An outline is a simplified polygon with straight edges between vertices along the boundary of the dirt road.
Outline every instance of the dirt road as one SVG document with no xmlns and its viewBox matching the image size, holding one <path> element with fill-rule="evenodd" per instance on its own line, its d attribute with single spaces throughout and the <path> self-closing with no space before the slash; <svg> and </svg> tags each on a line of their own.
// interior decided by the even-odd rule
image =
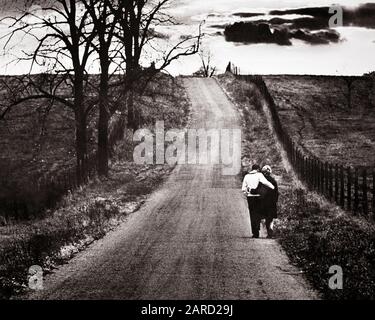
<svg viewBox="0 0 375 320">
<path fill-rule="evenodd" d="M 234 176 L 222 176 L 220 166 L 207 165 L 197 166 L 185 166 L 179 165 L 174 171 L 164 186 L 152 195 L 142 209 L 130 216 L 128 220 L 117 229 L 79 254 L 68 264 L 61 267 L 45 279 L 45 290 L 40 293 L 31 295 L 30 299 L 316 299 L 316 295 L 295 268 L 291 265 L 276 240 L 251 239 L 249 217 L 245 201 L 240 191 L 240 181 Z M 193 79 L 186 79 L 185 83 L 192 101 L 192 128 L 239 128 L 239 122 L 234 107 L 214 79 Z"/>
</svg>

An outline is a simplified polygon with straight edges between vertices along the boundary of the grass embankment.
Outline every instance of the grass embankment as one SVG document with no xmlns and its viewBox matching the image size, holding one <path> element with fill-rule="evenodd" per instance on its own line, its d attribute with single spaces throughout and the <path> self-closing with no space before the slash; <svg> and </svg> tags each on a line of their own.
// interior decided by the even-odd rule
<svg viewBox="0 0 375 320">
<path fill-rule="evenodd" d="M 281 121 L 293 139 L 301 145 L 306 153 L 314 155 L 325 161 L 342 165 L 359 167 L 363 166 L 375 167 L 375 132 L 374 128 L 375 114 L 375 90 L 374 79 L 363 77 L 356 77 L 351 86 L 350 103 L 349 105 L 348 77 L 296 76 L 281 76 L 264 76 L 265 81 L 276 103 Z"/>
<path fill-rule="evenodd" d="M 102 180 L 94 179 L 87 185 L 63 198 L 55 210 L 47 211 L 42 219 L 18 223 L 9 223 L 0 227 L 0 298 L 4 299 L 21 292 L 26 288 L 27 280 L 27 270 L 33 265 L 41 265 L 47 273 L 56 265 L 65 261 L 94 241 L 102 237 L 110 230 L 116 227 L 131 213 L 137 210 L 143 203 L 149 194 L 158 187 L 172 170 L 171 166 L 138 165 L 133 163 L 132 155 L 133 149 L 132 137 L 129 133 L 113 148 L 109 179 Z M 136 97 L 136 105 L 142 109 L 142 116 L 148 128 L 152 129 L 156 120 L 165 120 L 166 128 L 180 128 L 186 125 L 189 115 L 189 101 L 178 79 L 162 76 L 140 97 Z"/>
<path fill-rule="evenodd" d="M 304 271 L 309 280 L 325 299 L 375 299 L 375 227 L 367 221 L 347 215 L 338 208 L 326 202 L 316 194 L 298 187 L 291 174 L 286 171 L 274 136 L 268 126 L 266 116 L 262 111 L 259 94 L 253 85 L 237 80 L 231 75 L 219 76 L 220 82 L 236 103 L 243 122 L 243 165 L 245 170 L 251 163 L 270 164 L 280 185 L 279 217 L 275 224 L 276 235 L 292 262 Z M 328 284 L 330 276 L 329 268 L 337 264 L 343 268 L 344 276 L 344 290 L 330 290 Z"/>
</svg>

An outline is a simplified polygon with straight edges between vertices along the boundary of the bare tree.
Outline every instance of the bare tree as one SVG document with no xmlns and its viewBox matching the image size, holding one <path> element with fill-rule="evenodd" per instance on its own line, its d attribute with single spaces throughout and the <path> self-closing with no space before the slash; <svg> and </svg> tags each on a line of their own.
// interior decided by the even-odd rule
<svg viewBox="0 0 375 320">
<path fill-rule="evenodd" d="M 116 109 L 116 104 L 110 109 L 110 88 L 122 86 L 123 95 L 130 97 L 128 105 L 128 125 L 134 128 L 133 90 L 145 86 L 158 73 L 180 57 L 192 55 L 198 52 L 201 38 L 200 29 L 198 35 L 184 38 L 164 53 L 157 66 L 145 70 L 140 67 L 140 60 L 145 48 L 157 36 L 153 29 L 157 24 L 174 24 L 173 18 L 162 12 L 169 0 L 58 0 L 52 5 L 50 0 L 36 2 L 42 5 L 42 13 L 30 9 L 21 11 L 19 17 L 7 17 L 11 22 L 11 29 L 6 46 L 7 48 L 15 35 L 20 33 L 33 38 L 37 41 L 37 46 L 30 52 L 25 52 L 23 59 L 31 62 L 30 75 L 37 64 L 43 67 L 49 66 L 48 77 L 42 77 L 36 82 L 31 74 L 28 79 L 36 93 L 20 97 L 13 105 L 32 99 L 52 99 L 72 109 L 75 115 L 76 131 L 77 175 L 80 182 L 86 178 L 88 153 L 87 148 L 87 117 L 96 105 L 99 105 L 98 133 L 98 166 L 100 175 L 108 175 L 109 146 L 108 142 L 110 117 Z M 97 101 L 89 101 L 88 88 L 95 89 L 95 84 L 91 83 L 88 71 L 90 63 L 94 61 L 96 56 L 101 69 Z M 113 84 L 110 83 L 110 66 L 115 62 L 125 71 L 123 80 Z"/>
<path fill-rule="evenodd" d="M 80 183 L 85 180 L 87 173 L 87 160 L 88 156 L 87 143 L 87 117 L 93 106 L 85 103 L 85 93 L 88 79 L 87 68 L 92 51 L 91 43 L 96 36 L 95 30 L 89 30 L 89 12 L 80 9 L 76 0 L 56 0 L 53 5 L 51 1 L 38 2 L 42 11 L 34 11 L 33 7 L 20 11 L 18 17 L 7 17 L 6 20 L 11 21 L 10 27 L 11 31 L 8 35 L 7 48 L 16 34 L 20 33 L 29 36 L 37 41 L 37 46 L 29 52 L 24 52 L 24 56 L 18 60 L 26 60 L 31 62 L 30 75 L 36 65 L 44 67 L 48 65 L 51 72 L 48 77 L 40 78 L 36 83 L 33 76 L 29 76 L 28 80 L 35 90 L 34 94 L 20 98 L 14 105 L 32 99 L 52 99 L 73 110 L 75 115 L 76 135 L 77 177 Z"/>
<path fill-rule="evenodd" d="M 108 176 L 109 146 L 108 142 L 109 136 L 108 128 L 110 118 L 117 109 L 119 105 L 118 101 L 112 101 L 112 108 L 110 106 L 109 88 L 121 88 L 119 99 L 126 99 L 128 118 L 128 128 L 137 129 L 138 125 L 137 119 L 141 117 L 140 111 L 134 109 L 134 91 L 142 92 L 154 76 L 164 69 L 173 61 L 181 57 L 197 53 L 200 44 L 201 32 L 196 36 L 189 37 L 172 46 L 169 51 L 164 53 L 161 63 L 157 67 L 154 62 L 149 69 L 143 69 L 140 65 L 140 60 L 145 49 L 158 36 L 154 29 L 155 25 L 164 24 L 174 24 L 173 18 L 162 12 L 169 0 L 165 0 L 157 2 L 149 0 L 82 0 L 82 1 L 92 20 L 93 27 L 97 35 L 92 44 L 99 57 L 101 72 L 99 88 L 98 152 L 98 167 L 99 175 Z M 124 71 L 124 80 L 110 84 L 109 65 L 113 64 Z"/>
<path fill-rule="evenodd" d="M 109 123 L 111 115 L 110 104 L 110 66 L 116 58 L 118 52 L 117 48 L 113 44 L 114 37 L 118 21 L 118 12 L 112 1 L 108 0 L 81 0 L 91 19 L 92 26 L 96 33 L 96 37 L 91 44 L 99 58 L 100 70 L 100 75 L 98 99 L 99 110 L 98 125 L 98 150 L 97 154 L 98 164 L 98 174 L 101 176 L 108 176 L 109 168 L 109 146 L 108 142 L 109 134 Z"/>
<path fill-rule="evenodd" d="M 161 0 L 157 1 L 149 0 L 118 0 L 119 24 L 119 28 L 116 37 L 123 45 L 123 57 L 126 64 L 125 89 L 128 95 L 127 103 L 128 113 L 128 124 L 131 128 L 136 129 L 136 120 L 137 116 L 133 104 L 133 90 L 136 85 L 139 85 L 139 78 L 145 76 L 146 80 L 141 83 L 146 85 L 150 79 L 168 66 L 174 61 L 181 57 L 193 55 L 198 52 L 202 35 L 200 27 L 197 35 L 188 36 L 174 44 L 164 52 L 162 57 L 158 64 L 153 63 L 146 73 L 141 73 L 140 61 L 142 54 L 147 46 L 151 46 L 154 39 L 158 37 L 154 29 L 157 25 L 173 25 L 176 23 L 170 15 L 166 14 L 164 10 L 172 0 Z"/>
<path fill-rule="evenodd" d="M 211 51 L 206 51 L 202 49 L 201 51 L 200 49 L 199 55 L 201 62 L 201 68 L 198 72 L 204 76 L 205 77 L 209 78 L 214 76 L 216 71 L 216 67 L 212 65 L 212 56 L 213 58 Z"/>
</svg>

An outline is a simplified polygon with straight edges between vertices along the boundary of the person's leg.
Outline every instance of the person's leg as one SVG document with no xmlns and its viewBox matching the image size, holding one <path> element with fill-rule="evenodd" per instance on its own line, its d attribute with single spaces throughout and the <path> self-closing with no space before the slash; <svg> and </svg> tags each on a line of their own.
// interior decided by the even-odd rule
<svg viewBox="0 0 375 320">
<path fill-rule="evenodd" d="M 259 213 L 254 213 L 251 218 L 252 222 L 252 231 L 253 235 L 255 238 L 259 238 L 260 232 L 260 224 L 261 220 L 259 215 L 257 214 Z"/>
<path fill-rule="evenodd" d="M 273 220 L 273 218 L 267 218 L 266 220 L 267 236 L 268 238 L 272 238 L 273 236 L 273 231 L 271 227 Z"/>
<path fill-rule="evenodd" d="M 257 206 L 256 199 L 255 197 L 248 197 L 248 201 L 249 211 L 251 226 L 253 237 L 254 237 L 258 238 L 259 236 L 260 222 L 258 218 Z"/>
<path fill-rule="evenodd" d="M 260 212 L 260 203 L 261 205 L 259 198 L 255 197 L 253 199 L 253 209 L 251 218 L 252 222 L 252 229 L 253 235 L 255 238 L 259 238 L 260 230 L 261 215 Z"/>
<path fill-rule="evenodd" d="M 257 232 L 258 236 L 260 232 L 260 227 L 262 219 L 264 218 L 263 213 L 263 208 L 262 199 L 260 198 L 256 198 L 256 207 L 255 205 L 256 213 L 256 222 Z"/>
<path fill-rule="evenodd" d="M 255 213 L 251 215 L 251 225 L 253 237 L 258 238 L 259 238 L 260 226 L 260 221 L 257 214 Z"/>
</svg>

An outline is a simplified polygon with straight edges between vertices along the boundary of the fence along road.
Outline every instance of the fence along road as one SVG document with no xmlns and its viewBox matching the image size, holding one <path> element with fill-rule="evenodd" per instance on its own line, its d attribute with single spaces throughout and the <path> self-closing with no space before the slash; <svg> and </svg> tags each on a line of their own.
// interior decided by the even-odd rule
<svg viewBox="0 0 375 320">
<path fill-rule="evenodd" d="M 300 273 L 290 263 L 276 240 L 250 239 L 250 224 L 245 200 L 240 191 L 241 182 L 235 176 L 227 177 L 222 176 L 220 166 L 214 165 L 188 166 L 178 165 L 162 188 L 153 194 L 142 209 L 132 215 L 120 227 L 79 254 L 68 264 L 60 267 L 55 273 L 48 276 L 45 281 L 45 290 L 40 293 L 31 295 L 29 299 L 317 299 L 317 295 L 309 286 Z M 209 79 L 187 78 L 185 84 L 192 102 L 192 128 L 240 128 L 238 117 L 233 106 L 215 80 Z"/>
<path fill-rule="evenodd" d="M 235 75 L 237 79 L 253 83 L 257 86 L 265 99 L 271 115 L 274 129 L 286 152 L 290 161 L 300 180 L 302 180 L 310 190 L 316 191 L 327 198 L 329 201 L 334 202 L 342 208 L 353 213 L 355 215 L 361 215 L 371 220 L 375 219 L 375 168 L 359 168 L 345 167 L 336 163 L 325 162 L 314 156 L 304 154 L 299 145 L 294 142 L 283 125 L 278 114 L 277 107 L 262 77 L 258 75 L 239 75 L 237 67 L 231 67 L 235 69 L 231 72 Z"/>
</svg>

